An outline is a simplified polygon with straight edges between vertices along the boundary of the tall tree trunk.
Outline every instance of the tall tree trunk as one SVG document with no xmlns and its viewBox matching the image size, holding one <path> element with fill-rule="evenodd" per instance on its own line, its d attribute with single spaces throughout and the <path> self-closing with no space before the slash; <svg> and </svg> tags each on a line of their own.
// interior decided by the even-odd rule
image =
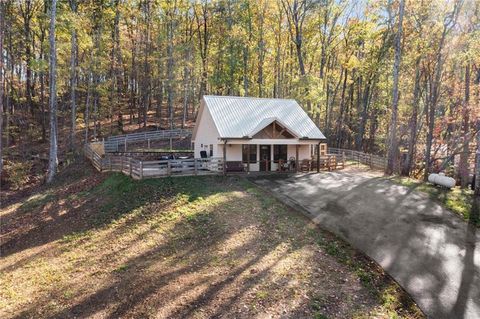
<svg viewBox="0 0 480 319">
<path fill-rule="evenodd" d="M 4 67 L 4 62 L 3 47 L 5 18 L 4 7 L 4 3 L 0 1 L 0 181 L 3 171 L 3 143 L 2 145 L 3 137 L 3 119 L 4 107 L 3 103 L 4 99 L 4 76 L 5 72 Z"/>
<path fill-rule="evenodd" d="M 469 140 L 468 136 L 470 131 L 470 118 L 469 120 L 470 110 L 469 106 L 470 98 L 470 63 L 467 63 L 465 70 L 465 93 L 463 107 L 462 111 L 463 119 L 463 148 L 462 152 L 460 154 L 460 158 L 458 170 L 460 182 L 462 188 L 466 187 L 469 182 L 469 169 L 468 165 L 469 153 Z"/>
<path fill-rule="evenodd" d="M 52 0 L 51 8 L 49 40 L 50 46 L 50 65 L 49 67 L 50 83 L 50 145 L 49 159 L 48 168 L 47 183 L 51 183 L 56 175 L 58 163 L 58 158 L 57 153 L 58 149 L 57 140 L 57 114 L 56 91 L 56 48 L 55 35 L 56 13 L 57 0 Z"/>
<path fill-rule="evenodd" d="M 112 31 L 111 35 L 112 37 L 112 42 L 113 42 L 110 54 L 110 76 L 111 80 L 110 95 L 109 111 L 110 123 L 110 134 L 113 134 L 113 128 L 114 108 L 120 112 L 119 107 L 119 101 L 120 87 L 119 83 L 121 79 L 118 70 L 118 64 L 120 64 L 120 56 L 122 56 L 118 53 L 119 47 L 119 21 L 120 17 L 119 6 L 119 0 L 115 0 L 113 4 L 115 9 L 115 13 Z"/>
<path fill-rule="evenodd" d="M 189 19 L 188 14 L 186 17 L 187 25 L 185 31 L 185 52 L 184 75 L 184 87 L 183 106 L 182 125 L 182 129 L 185 128 L 188 115 L 188 111 L 189 93 L 190 89 L 189 87 L 190 79 L 189 81 L 191 63 L 192 49 L 191 45 L 193 36 L 192 25 Z"/>
<path fill-rule="evenodd" d="M 42 138 L 42 142 L 46 142 L 46 124 L 47 120 L 46 119 L 45 96 L 45 72 L 43 67 L 39 72 L 40 84 L 40 93 L 41 115 L 41 124 Z M 45 49 L 44 44 L 46 33 L 46 25 L 44 28 L 43 22 L 40 27 L 40 60 L 43 62 L 45 59 Z M 44 10 L 47 11 L 47 6 L 44 4 Z M 46 12 L 45 13 L 46 16 Z"/>
<path fill-rule="evenodd" d="M 431 166 L 431 152 L 433 140 L 433 136 L 435 116 L 435 112 L 440 92 L 441 80 L 443 69 L 443 50 L 446 37 L 450 30 L 455 26 L 458 16 L 458 14 L 463 3 L 464 2 L 460 0 L 455 1 L 453 11 L 448 13 L 444 21 L 443 29 L 436 54 L 436 63 L 434 73 L 434 77 L 431 89 L 431 93 L 427 102 L 428 104 L 427 108 L 428 112 L 428 129 L 426 141 L 425 158 L 424 180 L 427 181 Z"/>
<path fill-rule="evenodd" d="M 21 14 L 23 18 L 25 39 L 23 44 L 25 48 L 26 70 L 25 76 L 26 80 L 26 90 L 27 108 L 33 116 L 32 93 L 32 75 L 31 62 L 32 58 L 31 37 L 31 20 L 34 14 L 33 9 L 33 4 L 31 0 L 25 0 L 23 4 L 21 2 L 20 6 Z"/>
<path fill-rule="evenodd" d="M 400 2 L 398 22 L 398 28 L 395 39 L 395 53 L 393 71 L 393 92 L 392 111 L 389 132 L 389 140 L 386 174 L 392 175 L 396 164 L 397 152 L 398 148 L 397 135 L 397 121 L 399 97 L 399 92 L 398 88 L 399 80 L 401 57 L 401 45 L 403 29 L 403 20 L 405 4 L 405 0 L 401 0 Z"/>
<path fill-rule="evenodd" d="M 70 89 L 71 99 L 71 117 L 70 140 L 70 151 L 73 152 L 75 151 L 75 144 L 76 122 L 76 93 L 77 77 L 76 73 L 77 61 L 77 37 L 75 24 L 72 28 L 71 39 L 71 49 L 70 72 L 70 81 L 71 85 Z M 77 13 L 77 5 L 76 0 L 70 0 L 70 7 L 75 17 Z"/>
<path fill-rule="evenodd" d="M 336 146 L 338 147 L 342 147 L 341 142 L 344 122 L 345 104 L 345 94 L 347 86 L 348 70 L 344 68 L 344 77 L 341 97 L 340 108 L 339 112 L 340 112 L 337 122 L 336 135 Z"/>
<path fill-rule="evenodd" d="M 89 140 L 89 128 L 90 122 L 89 124 L 90 116 L 90 111 L 91 93 L 91 89 L 92 75 L 91 68 L 88 73 L 87 86 L 87 94 L 85 106 L 84 125 L 85 123 L 85 137 L 84 135 L 85 140 L 85 144 L 87 144 Z"/>
<path fill-rule="evenodd" d="M 474 194 L 477 196 L 480 196 L 480 133 L 476 134 L 476 144 L 477 148 L 475 158 L 475 170 L 474 174 L 475 182 L 473 186 L 474 190 Z M 477 119 L 476 126 L 477 133 L 480 131 L 480 119 Z"/>
<path fill-rule="evenodd" d="M 205 1 L 200 5 L 201 11 L 201 16 L 198 14 L 196 5 L 194 8 L 194 13 L 197 26 L 197 30 L 199 45 L 199 49 L 201 60 L 201 79 L 199 93 L 199 100 L 207 93 L 208 67 L 208 60 L 209 40 L 210 36 L 208 24 L 209 22 L 209 15 L 208 17 L 209 10 L 208 5 L 209 1 Z"/>
<path fill-rule="evenodd" d="M 414 90 L 412 106 L 412 114 L 409 123 L 409 134 L 408 149 L 406 157 L 404 164 L 402 168 L 402 176 L 409 176 L 411 171 L 413 162 L 415 155 L 416 150 L 417 128 L 418 106 L 420 99 L 420 81 L 421 77 L 420 66 L 420 58 L 418 58 L 416 62 L 415 81 L 414 86 Z"/>
<path fill-rule="evenodd" d="M 170 129 L 174 129 L 174 123 L 173 94 L 173 70 L 174 66 L 173 53 L 173 38 L 174 20 L 173 22 L 174 17 L 174 13 L 175 9 L 171 8 L 170 7 L 168 17 L 169 15 L 169 20 L 167 24 L 167 106 L 169 114 L 169 121 Z"/>
</svg>

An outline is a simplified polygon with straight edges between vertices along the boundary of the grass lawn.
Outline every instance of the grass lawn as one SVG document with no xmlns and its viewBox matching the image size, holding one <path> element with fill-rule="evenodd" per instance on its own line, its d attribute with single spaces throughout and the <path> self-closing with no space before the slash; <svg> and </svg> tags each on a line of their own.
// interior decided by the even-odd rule
<svg viewBox="0 0 480 319">
<path fill-rule="evenodd" d="M 471 222 L 479 227 L 480 227 L 480 218 L 478 218 L 478 214 L 473 213 L 473 204 L 474 200 L 473 191 L 470 189 L 462 189 L 459 187 L 455 187 L 451 189 L 442 188 L 431 184 L 422 182 L 411 178 L 397 176 L 390 179 L 395 183 L 429 194 L 430 197 L 443 205 L 451 211 L 459 215 L 467 221 Z"/>
<path fill-rule="evenodd" d="M 87 165 L 75 164 L 60 175 L 54 185 L 37 189 L 26 197 L 7 198 L 1 211 L 0 310 L 0 318 L 94 317 L 99 318 L 147 318 L 203 318 L 216 317 L 235 318 L 274 317 L 305 318 L 419 318 L 423 316 L 405 293 L 375 264 L 332 235 L 322 231 L 300 214 L 285 206 L 240 177 L 181 177 L 135 181 L 121 174 L 98 174 Z"/>
</svg>

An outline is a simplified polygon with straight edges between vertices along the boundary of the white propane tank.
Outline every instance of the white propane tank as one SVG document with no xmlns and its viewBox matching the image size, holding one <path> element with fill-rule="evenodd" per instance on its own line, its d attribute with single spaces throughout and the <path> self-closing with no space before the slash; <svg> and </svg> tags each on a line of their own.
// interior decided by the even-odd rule
<svg viewBox="0 0 480 319">
<path fill-rule="evenodd" d="M 430 174 L 428 178 L 428 180 L 430 183 L 440 185 L 449 188 L 453 188 L 455 185 L 455 179 L 444 175 L 445 174 L 442 173 L 438 174 Z"/>
</svg>

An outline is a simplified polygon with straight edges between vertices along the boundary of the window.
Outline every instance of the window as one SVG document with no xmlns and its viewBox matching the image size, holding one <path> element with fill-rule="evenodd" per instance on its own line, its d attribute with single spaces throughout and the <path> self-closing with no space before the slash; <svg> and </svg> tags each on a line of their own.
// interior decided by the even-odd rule
<svg viewBox="0 0 480 319">
<path fill-rule="evenodd" d="M 320 154 L 321 156 L 325 156 L 327 153 L 327 145 L 325 144 L 320 144 Z"/>
<path fill-rule="evenodd" d="M 210 149 L 209 156 L 212 157 L 213 157 L 213 144 L 210 144 Z"/>
<path fill-rule="evenodd" d="M 250 163 L 256 163 L 257 159 L 257 145 L 253 145 L 243 144 L 242 147 L 242 159 L 243 163 L 247 163 L 247 161 Z M 248 149 L 250 149 L 250 157 L 249 161 L 247 160 L 248 156 Z"/>
<path fill-rule="evenodd" d="M 279 159 L 287 161 L 287 145 L 274 145 L 274 163 L 278 163 Z"/>
</svg>

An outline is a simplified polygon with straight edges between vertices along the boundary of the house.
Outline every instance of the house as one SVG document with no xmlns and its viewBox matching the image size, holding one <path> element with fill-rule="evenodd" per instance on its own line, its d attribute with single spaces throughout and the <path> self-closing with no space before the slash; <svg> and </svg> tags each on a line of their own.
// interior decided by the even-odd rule
<svg viewBox="0 0 480 319">
<path fill-rule="evenodd" d="M 220 96 L 203 96 L 192 138 L 192 146 L 195 158 L 207 157 L 222 158 L 227 162 L 243 163 L 246 170 L 251 171 L 273 171 L 279 169 L 278 163 L 298 163 L 302 160 L 311 159 L 318 146 L 321 154 L 326 153 L 326 138 L 297 102 L 291 99 L 279 99 L 244 97 Z"/>
</svg>

